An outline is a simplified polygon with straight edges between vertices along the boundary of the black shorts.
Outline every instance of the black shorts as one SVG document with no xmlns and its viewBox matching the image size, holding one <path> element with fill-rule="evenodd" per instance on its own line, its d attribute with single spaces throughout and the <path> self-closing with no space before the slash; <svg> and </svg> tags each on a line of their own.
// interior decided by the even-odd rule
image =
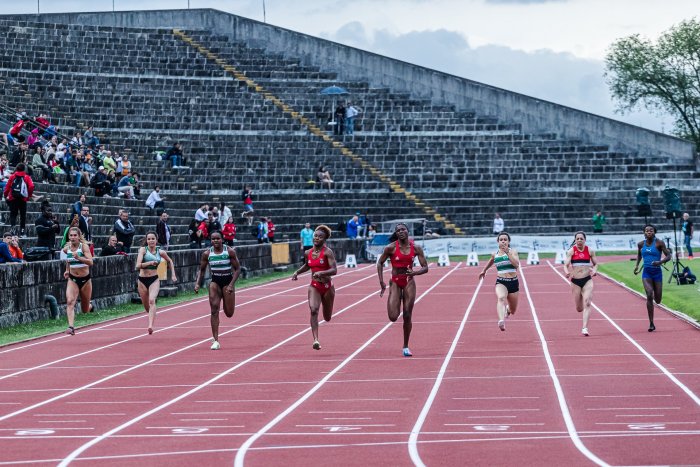
<svg viewBox="0 0 700 467">
<path fill-rule="evenodd" d="M 69 279 L 75 283 L 79 288 L 79 290 L 81 290 L 85 284 L 91 280 L 91 276 L 89 273 L 87 276 L 81 277 L 75 276 L 69 273 Z"/>
<path fill-rule="evenodd" d="M 211 278 L 211 282 L 216 283 L 222 290 L 223 292 L 223 288 L 227 286 L 232 282 L 233 276 L 232 274 L 227 274 L 223 275 L 212 275 Z"/>
<path fill-rule="evenodd" d="M 581 288 L 583 288 L 586 284 L 586 283 L 592 279 L 590 275 L 583 278 L 571 278 L 571 282 Z"/>
<path fill-rule="evenodd" d="M 147 289 L 157 280 L 159 279 L 159 275 L 154 275 L 156 276 L 145 277 L 139 276 L 138 279 Z"/>
<path fill-rule="evenodd" d="M 508 294 L 515 293 L 519 292 L 519 282 L 517 277 L 510 278 L 506 277 L 498 277 L 495 284 L 501 284 L 505 286 L 507 290 Z"/>
</svg>

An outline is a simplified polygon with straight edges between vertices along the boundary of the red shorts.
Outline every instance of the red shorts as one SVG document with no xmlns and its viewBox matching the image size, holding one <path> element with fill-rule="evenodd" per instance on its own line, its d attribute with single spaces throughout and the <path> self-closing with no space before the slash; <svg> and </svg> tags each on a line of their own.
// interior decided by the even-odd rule
<svg viewBox="0 0 700 467">
<path fill-rule="evenodd" d="M 325 282 L 319 282 L 315 280 L 312 280 L 310 285 L 316 289 L 322 296 L 329 291 L 332 285 L 331 281 Z"/>
<path fill-rule="evenodd" d="M 410 281 L 412 277 L 402 274 L 398 274 L 400 275 L 392 275 L 391 280 L 393 282 L 400 288 L 402 289 L 406 287 Z"/>
</svg>

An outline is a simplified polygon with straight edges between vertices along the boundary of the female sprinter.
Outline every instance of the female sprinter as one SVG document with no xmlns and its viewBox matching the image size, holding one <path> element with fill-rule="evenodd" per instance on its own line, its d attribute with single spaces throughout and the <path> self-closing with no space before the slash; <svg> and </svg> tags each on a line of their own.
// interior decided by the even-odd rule
<svg viewBox="0 0 700 467">
<path fill-rule="evenodd" d="M 162 260 L 167 261 L 171 272 L 173 282 L 177 282 L 177 279 L 173 262 L 165 250 L 160 249 L 157 244 L 157 236 L 155 232 L 151 231 L 146 233 L 145 241 L 145 245 L 139 248 L 136 264 L 136 268 L 139 272 L 138 281 L 138 292 L 145 310 L 148 314 L 148 334 L 152 334 L 153 330 L 156 313 L 156 300 L 158 296 L 160 288 L 160 282 L 157 269 Z"/>
<path fill-rule="evenodd" d="M 240 274 L 240 264 L 233 248 L 223 245 L 223 235 L 218 231 L 214 231 L 209 235 L 212 246 L 203 252 L 198 273 L 196 278 L 194 292 L 198 293 L 204 278 L 208 264 L 211 274 L 211 281 L 209 285 L 209 299 L 211 314 L 211 326 L 213 339 L 212 350 L 220 350 L 220 345 L 218 341 L 219 317 L 219 307 L 222 300 L 225 315 L 230 318 L 234 315 L 235 302 L 234 285 Z"/>
<path fill-rule="evenodd" d="M 635 275 L 639 274 L 639 264 L 643 260 L 642 280 L 646 295 L 647 301 L 646 303 L 649 321 L 649 326 L 648 331 L 651 332 L 655 330 L 655 326 L 653 321 L 654 315 L 654 301 L 658 304 L 662 301 L 663 274 L 662 274 L 661 265 L 671 260 L 671 253 L 663 241 L 655 237 L 657 231 L 655 226 L 649 224 L 644 227 L 644 240 L 638 243 L 638 255 L 636 264 L 634 270 Z M 660 259 L 662 251 L 664 254 L 664 260 Z"/>
<path fill-rule="evenodd" d="M 387 305 L 387 310 L 390 321 L 395 322 L 401 313 L 401 304 L 403 304 L 403 357 L 412 357 L 409 347 L 409 340 L 412 329 L 412 313 L 416 295 L 416 288 L 413 276 L 426 274 L 429 268 L 422 248 L 409 239 L 407 224 L 397 223 L 394 232 L 389 239 L 389 243 L 385 248 L 377 263 L 377 269 L 380 286 L 380 298 L 384 293 L 386 286 L 383 277 L 383 266 L 386 260 L 390 259 L 392 267 L 392 272 Z M 418 258 L 421 268 L 415 272 L 412 269 L 415 256 Z"/>
<path fill-rule="evenodd" d="M 65 334 L 75 335 L 74 324 L 74 309 L 78 297 L 80 297 L 81 309 L 83 313 L 91 311 L 91 305 L 92 285 L 89 267 L 93 265 L 93 259 L 87 242 L 84 238 L 79 228 L 75 227 L 70 227 L 68 234 L 68 242 L 62 250 L 66 258 L 66 269 L 64 273 L 64 278 L 68 280 L 66 292 L 67 305 L 66 310 L 68 321 L 68 328 Z"/>
<path fill-rule="evenodd" d="M 316 351 L 321 349 L 318 337 L 318 317 L 319 309 L 322 305 L 324 321 L 329 322 L 332 317 L 335 293 L 335 289 L 330 278 L 337 273 L 336 259 L 332 250 L 325 245 L 331 234 L 331 229 L 324 225 L 319 225 L 313 233 L 313 246 L 304 253 L 305 262 L 292 276 L 293 281 L 298 280 L 298 275 L 311 269 L 312 279 L 308 289 L 308 299 L 310 311 L 310 325 L 314 341 L 312 346 Z"/>
<path fill-rule="evenodd" d="M 487 271 L 492 265 L 496 264 L 497 274 L 495 289 L 498 299 L 497 303 L 498 325 L 501 331 L 505 331 L 505 319 L 517 311 L 519 285 L 517 271 L 520 266 L 518 254 L 516 250 L 510 247 L 510 235 L 506 232 L 500 232 L 497 237 L 499 248 L 491 257 L 482 271 L 479 275 L 480 280 L 484 278 Z"/>
<path fill-rule="evenodd" d="M 594 251 L 589 250 L 588 246 L 586 246 L 586 234 L 582 231 L 577 231 L 575 235 L 574 245 L 567 251 L 567 255 L 564 264 L 564 271 L 567 278 L 570 278 L 572 284 L 571 288 L 576 308 L 580 314 L 582 311 L 583 324 L 582 331 L 583 336 L 589 336 L 588 325 L 590 315 L 593 290 L 593 285 L 592 276 L 597 275 L 597 262 Z"/>
</svg>

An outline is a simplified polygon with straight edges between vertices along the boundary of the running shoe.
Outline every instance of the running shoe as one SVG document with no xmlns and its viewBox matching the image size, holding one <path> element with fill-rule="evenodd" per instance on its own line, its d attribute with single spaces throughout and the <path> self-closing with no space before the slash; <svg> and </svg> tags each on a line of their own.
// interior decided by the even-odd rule
<svg viewBox="0 0 700 467">
<path fill-rule="evenodd" d="M 655 331 L 655 325 L 652 323 L 651 323 L 648 329 L 648 332 L 652 332 Z"/>
<path fill-rule="evenodd" d="M 148 330 L 147 330 L 149 335 L 151 335 L 153 333 L 153 329 L 150 327 L 149 326 Z"/>
<path fill-rule="evenodd" d="M 587 328 L 583 328 L 582 331 L 583 336 L 589 336 L 589 333 Z"/>
<path fill-rule="evenodd" d="M 73 326 L 69 326 L 65 333 L 69 335 L 74 335 L 75 333 L 74 327 Z"/>
<path fill-rule="evenodd" d="M 499 320 L 498 322 L 498 326 L 501 331 L 505 331 L 505 320 Z"/>
<path fill-rule="evenodd" d="M 220 349 L 220 345 L 218 341 L 214 341 L 212 345 L 211 346 L 211 350 L 218 350 Z"/>
<path fill-rule="evenodd" d="M 315 340 L 312 346 L 314 350 L 320 350 L 321 348 L 321 346 L 318 340 Z"/>
<path fill-rule="evenodd" d="M 406 357 L 411 357 L 413 356 L 409 348 L 408 347 L 404 347 L 406 348 L 403 348 L 403 356 Z"/>
</svg>

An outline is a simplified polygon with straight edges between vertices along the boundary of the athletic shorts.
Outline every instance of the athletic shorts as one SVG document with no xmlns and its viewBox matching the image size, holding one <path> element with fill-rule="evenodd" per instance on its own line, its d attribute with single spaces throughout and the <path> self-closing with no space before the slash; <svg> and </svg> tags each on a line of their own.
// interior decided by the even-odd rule
<svg viewBox="0 0 700 467">
<path fill-rule="evenodd" d="M 517 277 L 511 277 L 513 278 L 505 277 L 498 277 L 495 284 L 501 284 L 505 286 L 507 290 L 508 294 L 515 293 L 519 292 L 519 282 Z"/>
<path fill-rule="evenodd" d="M 659 267 L 644 267 L 642 274 L 642 279 L 650 279 L 655 282 L 662 282 L 663 278 L 662 269 Z"/>
</svg>

